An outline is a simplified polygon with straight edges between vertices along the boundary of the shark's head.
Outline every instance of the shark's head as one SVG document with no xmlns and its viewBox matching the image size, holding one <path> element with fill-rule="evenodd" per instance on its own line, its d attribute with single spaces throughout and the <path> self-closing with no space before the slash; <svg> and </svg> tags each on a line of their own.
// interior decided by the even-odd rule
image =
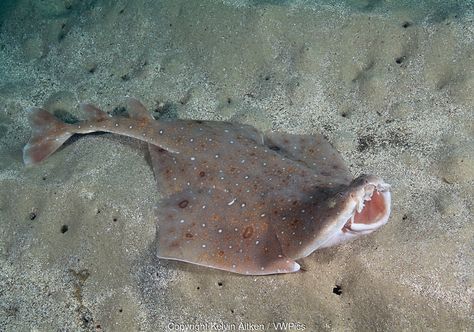
<svg viewBox="0 0 474 332">
<path fill-rule="evenodd" d="M 344 203 L 341 211 L 338 215 L 340 219 L 337 224 L 343 226 L 331 233 L 333 235 L 318 248 L 323 248 L 333 246 L 349 241 L 361 235 L 369 234 L 387 223 L 391 210 L 391 201 L 390 186 L 381 179 L 372 175 L 361 175 L 352 182 L 345 192 L 340 195 L 344 197 Z"/>
</svg>

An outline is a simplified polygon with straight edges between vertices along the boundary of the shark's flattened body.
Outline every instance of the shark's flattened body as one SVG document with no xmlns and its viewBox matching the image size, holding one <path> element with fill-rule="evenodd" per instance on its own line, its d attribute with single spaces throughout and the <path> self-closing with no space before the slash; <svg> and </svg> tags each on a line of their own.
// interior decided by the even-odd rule
<svg viewBox="0 0 474 332">
<path fill-rule="evenodd" d="M 344 242 L 362 234 L 370 233 L 387 222 L 390 212 L 390 197 L 389 186 L 376 176 L 363 175 L 354 180 L 337 151 L 320 135 L 296 135 L 274 132 L 264 135 L 253 127 L 236 123 L 188 120 L 156 121 L 136 99 L 128 99 L 130 118 L 112 117 L 91 105 L 82 105 L 90 120 L 71 125 L 64 124 L 43 109 L 33 109 L 30 119 L 33 129 L 32 137 L 24 149 L 25 164 L 33 164 L 41 161 L 52 153 L 74 133 L 83 134 L 98 131 L 110 132 L 133 137 L 149 143 L 149 149 L 158 189 L 164 196 L 155 209 L 157 228 L 157 253 L 160 258 L 173 259 L 243 274 L 257 275 L 294 272 L 300 269 L 297 259 L 307 256 L 315 250 Z"/>
</svg>

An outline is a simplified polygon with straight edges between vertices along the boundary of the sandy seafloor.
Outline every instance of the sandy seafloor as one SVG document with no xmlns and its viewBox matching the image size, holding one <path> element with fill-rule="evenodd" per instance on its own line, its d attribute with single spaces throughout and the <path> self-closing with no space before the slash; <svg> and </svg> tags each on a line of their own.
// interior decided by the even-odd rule
<svg viewBox="0 0 474 332">
<path fill-rule="evenodd" d="M 474 133 L 474 30 L 472 1 L 405 1 L 361 0 L 331 1 L 203 1 L 9 0 L 0 4 L 0 331 L 164 331 L 192 324 L 209 324 L 203 329 L 264 326 L 271 332 L 273 322 L 298 323 L 309 331 L 474 331 L 473 295 L 474 229 L 473 223 Z M 227 120 L 251 124 L 262 130 L 276 129 L 292 133 L 324 133 L 341 153 L 355 175 L 374 172 L 392 185 L 393 212 L 388 224 L 375 233 L 345 245 L 316 252 L 303 260 L 307 272 L 277 276 L 249 277 L 155 258 L 153 247 L 155 232 L 152 208 L 160 196 L 147 156 L 146 144 L 112 134 L 95 134 L 73 140 L 39 166 L 24 168 L 21 150 L 31 134 L 26 117 L 28 107 L 43 106 L 63 118 L 81 118 L 79 102 L 91 102 L 108 111 L 121 106 L 125 95 L 137 96 L 153 113 L 168 117 Z"/>
</svg>

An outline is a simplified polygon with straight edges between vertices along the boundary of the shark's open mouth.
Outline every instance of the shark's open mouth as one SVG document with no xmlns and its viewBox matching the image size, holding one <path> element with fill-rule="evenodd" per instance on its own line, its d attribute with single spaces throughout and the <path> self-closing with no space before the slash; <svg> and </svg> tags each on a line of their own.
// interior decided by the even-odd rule
<svg viewBox="0 0 474 332">
<path fill-rule="evenodd" d="M 365 186 L 364 191 L 355 207 L 353 215 L 347 221 L 342 230 L 344 233 L 361 234 L 366 234 L 371 232 L 383 225 L 387 222 L 390 214 L 391 206 L 390 207 L 391 197 L 388 184 L 383 183 L 374 184 L 370 183 Z"/>
<path fill-rule="evenodd" d="M 341 225 L 344 220 L 345 222 L 341 228 L 330 228 L 330 230 L 322 239 L 309 249 L 315 250 L 315 248 L 325 248 L 340 244 L 354 239 L 362 235 L 369 234 L 384 225 L 388 221 L 391 210 L 391 200 L 390 185 L 386 184 L 382 179 L 372 175 L 363 175 L 352 182 L 352 188 L 349 193 L 350 197 L 343 212 L 337 214 L 337 219 L 334 224 Z"/>
</svg>

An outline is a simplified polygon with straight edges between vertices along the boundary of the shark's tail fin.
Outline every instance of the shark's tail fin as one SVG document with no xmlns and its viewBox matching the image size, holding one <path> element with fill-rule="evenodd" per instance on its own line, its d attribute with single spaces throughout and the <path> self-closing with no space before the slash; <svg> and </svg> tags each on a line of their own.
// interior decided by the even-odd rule
<svg viewBox="0 0 474 332">
<path fill-rule="evenodd" d="M 29 121 L 32 128 L 32 134 L 30 139 L 23 149 L 23 158 L 25 165 L 35 164 L 40 162 L 52 154 L 69 138 L 74 134 L 74 127 L 62 122 L 50 113 L 43 109 L 39 108 L 34 108 L 30 110 Z"/>
</svg>

